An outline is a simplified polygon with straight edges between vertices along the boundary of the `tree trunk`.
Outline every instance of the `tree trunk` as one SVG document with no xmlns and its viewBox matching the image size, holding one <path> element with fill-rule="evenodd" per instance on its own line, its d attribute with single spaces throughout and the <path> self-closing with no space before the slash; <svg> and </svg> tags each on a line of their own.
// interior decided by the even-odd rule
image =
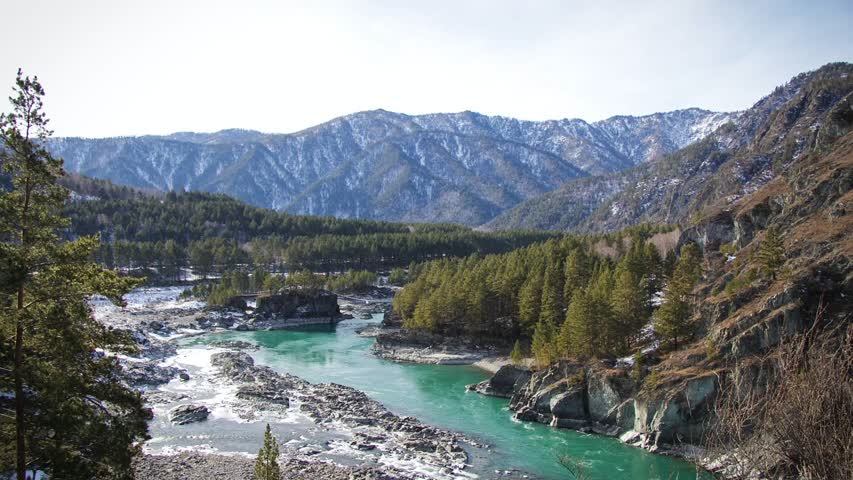
<svg viewBox="0 0 853 480">
<path fill-rule="evenodd" d="M 23 324 L 20 314 L 16 320 L 15 354 L 14 359 L 14 377 L 15 399 L 16 423 L 16 470 L 18 479 L 25 479 L 26 467 L 25 436 L 24 409 L 25 404 L 24 400 L 23 383 Z M 24 293 L 23 285 L 18 290 L 17 306 L 19 315 L 23 309 Z"/>
</svg>

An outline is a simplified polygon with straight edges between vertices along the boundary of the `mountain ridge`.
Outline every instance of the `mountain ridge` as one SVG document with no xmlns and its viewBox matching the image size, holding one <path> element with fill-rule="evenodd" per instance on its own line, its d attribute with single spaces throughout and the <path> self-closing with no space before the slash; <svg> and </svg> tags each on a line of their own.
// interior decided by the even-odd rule
<svg viewBox="0 0 853 480">
<path fill-rule="evenodd" d="M 833 63 L 811 72 L 799 74 L 761 99 L 740 115 L 737 123 L 725 124 L 703 139 L 666 156 L 608 176 L 596 176 L 582 182 L 570 181 L 560 188 L 508 210 L 485 225 L 486 229 L 539 228 L 591 232 L 616 230 L 639 223 L 688 223 L 690 214 L 720 202 L 729 204 L 767 183 L 804 153 L 827 143 L 828 138 L 843 130 L 853 88 L 853 64 Z M 553 211 L 561 205 L 570 210 L 557 217 Z M 587 199 L 583 209 L 575 208 L 580 198 Z"/>
<path fill-rule="evenodd" d="M 700 127 L 708 122 L 732 121 L 739 113 L 719 113 L 693 108 L 638 117 L 620 116 L 591 123 L 576 118 L 536 122 L 466 111 L 448 114 L 407 115 L 379 109 L 345 115 L 291 134 L 268 134 L 251 130 L 227 129 L 210 133 L 179 132 L 163 136 L 121 137 L 90 139 L 71 137 L 52 139 L 48 147 L 56 154 L 65 158 L 68 170 L 126 185 L 164 190 L 197 190 L 230 194 L 255 205 L 302 214 L 412 221 L 453 221 L 476 227 L 517 204 L 553 190 L 569 180 L 600 173 L 623 170 L 670 151 L 705 134 Z M 391 177 L 377 178 L 369 172 L 381 170 Z"/>
</svg>

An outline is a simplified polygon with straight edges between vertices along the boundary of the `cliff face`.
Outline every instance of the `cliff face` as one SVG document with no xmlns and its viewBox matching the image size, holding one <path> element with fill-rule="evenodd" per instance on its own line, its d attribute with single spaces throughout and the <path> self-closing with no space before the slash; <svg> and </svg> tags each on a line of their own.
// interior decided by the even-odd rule
<svg viewBox="0 0 853 480">
<path fill-rule="evenodd" d="M 643 356 L 647 367 L 633 368 L 628 359 L 581 362 L 563 360 L 533 374 L 528 382 L 515 389 L 511 404 L 517 418 L 562 427 L 620 436 L 623 441 L 653 450 L 680 444 L 704 444 L 719 391 L 734 378 L 746 378 L 760 389 L 773 384 L 775 352 L 795 334 L 850 324 L 853 311 L 853 136 L 851 132 L 801 157 L 776 178 L 730 205 L 708 209 L 696 223 L 683 231 L 679 243 L 695 242 L 703 248 L 705 264 L 703 278 L 694 291 L 696 298 L 693 319 L 696 332 L 693 343 L 673 352 L 649 352 Z M 748 272 L 757 268 L 757 253 L 770 225 L 780 228 L 786 258 L 776 277 L 750 276 Z M 853 125 L 853 110 L 845 115 L 849 125 Z M 846 328 L 835 329 L 843 334 Z"/>
</svg>

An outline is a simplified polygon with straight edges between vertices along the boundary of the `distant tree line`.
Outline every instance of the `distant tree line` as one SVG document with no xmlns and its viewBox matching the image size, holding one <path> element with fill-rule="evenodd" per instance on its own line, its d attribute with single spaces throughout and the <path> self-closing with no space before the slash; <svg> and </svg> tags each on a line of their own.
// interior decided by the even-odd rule
<svg viewBox="0 0 853 480">
<path fill-rule="evenodd" d="M 182 269 L 190 266 L 201 276 L 255 266 L 263 266 L 271 271 L 307 268 L 328 272 L 351 269 L 393 267 L 448 256 L 500 253 L 558 236 L 557 232 L 519 231 L 489 233 L 449 224 L 409 224 L 293 215 L 255 207 L 223 195 L 193 192 L 160 194 L 141 192 L 75 176 L 68 183 L 86 193 L 67 204 L 67 213 L 72 221 L 70 232 L 71 237 L 100 234 L 102 241 L 95 259 L 111 268 L 156 269 L 163 278 L 180 279 Z"/>
</svg>

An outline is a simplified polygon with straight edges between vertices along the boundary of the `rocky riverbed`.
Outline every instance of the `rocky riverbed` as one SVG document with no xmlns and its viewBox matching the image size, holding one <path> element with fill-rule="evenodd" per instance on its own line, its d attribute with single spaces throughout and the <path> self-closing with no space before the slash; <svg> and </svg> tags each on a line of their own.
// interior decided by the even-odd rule
<svg viewBox="0 0 853 480">
<path fill-rule="evenodd" d="M 238 386 L 237 397 L 243 399 L 256 411 L 272 411 L 292 406 L 324 429 L 350 433 L 349 447 L 365 456 L 383 457 L 383 461 L 412 462 L 431 467 L 445 475 L 456 476 L 464 470 L 467 458 L 463 445 L 479 447 L 478 443 L 459 434 L 428 426 L 413 418 L 397 416 L 382 405 L 356 389 L 338 384 L 313 384 L 293 375 L 278 373 L 267 367 L 256 365 L 252 357 L 242 352 L 224 352 L 213 354 L 212 363 L 228 381 Z M 311 456 L 312 452 L 303 450 L 304 454 Z M 406 475 L 398 471 L 395 475 Z"/>
<path fill-rule="evenodd" d="M 181 359 L 189 352 L 175 344 L 178 339 L 226 330 L 243 330 L 252 312 L 234 310 L 205 311 L 201 302 L 175 300 L 180 289 L 161 288 L 135 291 L 124 309 L 95 301 L 96 317 L 106 324 L 131 331 L 141 350 L 137 356 L 117 355 L 126 370 L 128 383 L 140 388 L 154 411 L 155 421 L 171 423 L 173 429 L 193 428 L 202 433 L 209 422 L 222 422 L 222 413 L 238 422 L 286 422 L 299 432 L 295 437 L 282 439 L 282 459 L 291 478 L 397 478 L 401 479 L 454 478 L 466 476 L 467 450 L 483 448 L 478 442 L 459 434 L 429 426 L 411 417 L 398 416 L 362 392 L 340 384 L 314 384 L 289 373 L 281 373 L 256 363 L 251 353 L 259 348 L 254 343 L 236 340 L 211 341 L 200 369 Z M 248 478 L 252 460 L 244 456 L 226 456 L 171 447 L 157 447 L 165 454 L 154 454 L 152 449 L 135 465 L 139 478 Z M 346 305 L 344 311 L 356 316 L 386 311 L 388 303 L 357 301 Z"/>
<path fill-rule="evenodd" d="M 174 455 L 144 455 L 133 465 L 138 480 L 199 480 L 222 479 L 253 479 L 254 472 L 253 468 L 254 460 L 245 456 L 231 455 L 215 455 L 192 452 L 187 452 Z M 321 479 L 328 480 L 404 480 L 406 478 L 372 467 L 348 467 L 325 462 L 308 461 L 295 458 L 285 458 L 281 463 L 283 480 Z"/>
</svg>

